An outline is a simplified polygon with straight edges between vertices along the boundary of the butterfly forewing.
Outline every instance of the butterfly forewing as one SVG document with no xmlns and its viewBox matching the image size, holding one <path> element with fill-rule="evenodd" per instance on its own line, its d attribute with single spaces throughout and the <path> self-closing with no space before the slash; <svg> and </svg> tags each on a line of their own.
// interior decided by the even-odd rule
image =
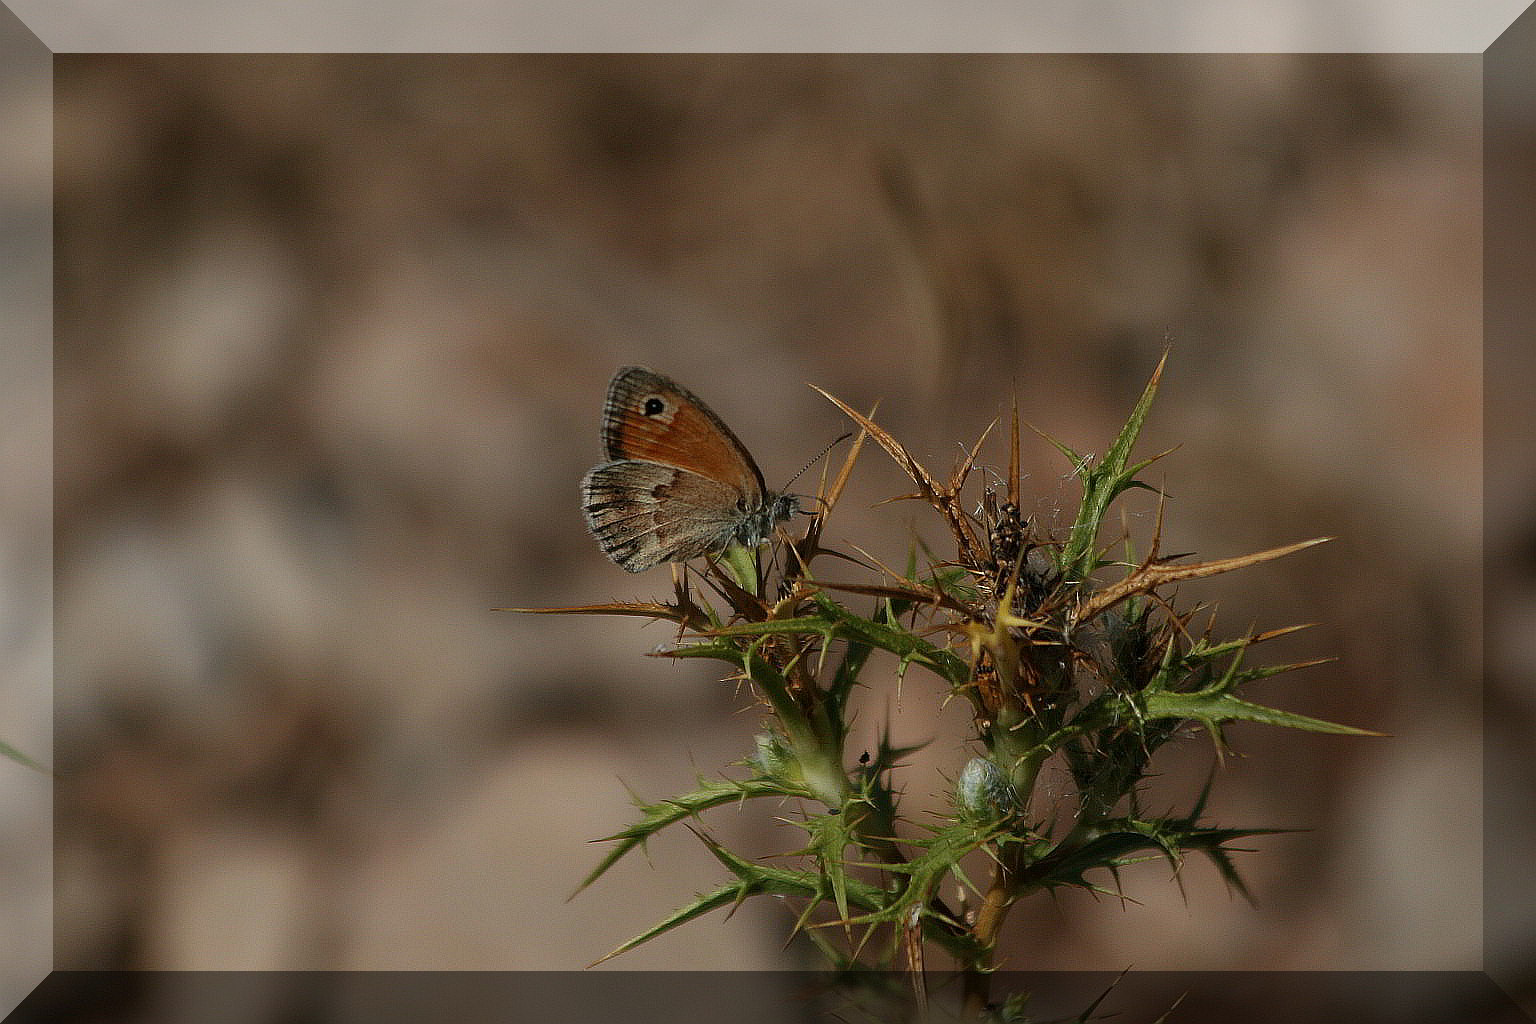
<svg viewBox="0 0 1536 1024">
<path fill-rule="evenodd" d="M 605 453 L 610 460 L 640 460 L 680 468 L 729 488 L 753 507 L 760 502 L 766 489 L 761 473 L 748 452 L 725 423 L 697 397 L 667 377 L 642 367 L 627 367 L 619 371 L 610 383 L 605 404 L 603 438 Z M 735 497 L 726 506 L 735 507 Z"/>
</svg>

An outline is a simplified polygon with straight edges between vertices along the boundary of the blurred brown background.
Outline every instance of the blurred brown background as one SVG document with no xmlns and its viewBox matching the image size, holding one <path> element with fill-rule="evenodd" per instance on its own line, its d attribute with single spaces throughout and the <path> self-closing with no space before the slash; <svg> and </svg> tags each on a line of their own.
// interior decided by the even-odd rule
<svg viewBox="0 0 1536 1024">
<path fill-rule="evenodd" d="M 1081 450 L 1102 451 L 1168 343 L 1173 357 L 1141 450 L 1183 447 L 1160 465 L 1170 494 L 1166 549 L 1221 557 L 1327 534 L 1335 543 L 1182 595 L 1217 602 L 1227 630 L 1320 622 L 1266 656 L 1340 659 L 1258 690 L 1266 703 L 1392 733 L 1371 741 L 1238 727 L 1211 806 L 1217 822 L 1313 830 L 1260 840 L 1240 863 L 1260 906 L 1227 895 L 1207 864 L 1185 866 L 1187 903 L 1160 863 L 1126 873 L 1127 905 L 1074 893 L 1013 913 L 1009 965 L 1028 969 L 1477 969 L 1481 963 L 1479 66 L 1472 57 L 582 57 L 59 57 L 57 68 L 58 961 L 60 967 L 578 969 L 720 879 L 716 862 L 681 831 L 568 904 L 562 902 L 631 812 L 624 786 L 657 799 L 747 753 L 759 716 L 708 668 L 642 657 L 668 635 L 622 621 L 518 618 L 492 607 L 583 603 L 663 593 L 666 572 L 626 577 L 584 533 L 575 484 L 597 457 L 601 393 L 616 366 L 642 362 L 674 375 L 712 403 L 779 483 L 846 426 L 806 381 L 866 408 L 941 470 L 1017 395 L 1025 419 Z M 615 962 L 628 969 L 807 967 L 784 907 L 751 905 L 671 934 Z M 900 563 L 915 531 L 941 537 L 910 505 L 870 507 L 903 486 L 890 461 L 872 452 L 828 531 Z M 870 692 L 851 748 L 872 742 L 888 706 L 900 740 L 960 736 L 965 718 L 914 672 L 901 692 Z M 1027 508 L 1047 520 L 1076 496 L 1058 454 L 1026 436 Z M 708 820 L 723 840 L 763 852 L 795 848 L 800 836 L 751 805 Z M 969 753 L 942 739 L 913 761 L 905 782 L 917 806 L 934 806 Z M 1167 760 L 1152 805 L 1185 806 L 1213 759 L 1203 739 Z M 1127 524 L 1145 535 L 1153 503 L 1132 498 Z"/>
</svg>

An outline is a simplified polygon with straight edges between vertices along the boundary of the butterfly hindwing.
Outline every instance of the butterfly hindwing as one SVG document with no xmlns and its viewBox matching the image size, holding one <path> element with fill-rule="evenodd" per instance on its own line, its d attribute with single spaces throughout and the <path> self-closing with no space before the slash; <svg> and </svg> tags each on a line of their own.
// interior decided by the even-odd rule
<svg viewBox="0 0 1536 1024">
<path fill-rule="evenodd" d="M 582 504 L 589 528 L 607 555 L 627 571 L 637 573 L 663 562 L 680 562 L 721 550 L 729 542 L 742 516 L 737 503 L 743 498 L 734 488 L 689 470 L 650 461 L 627 459 L 598 465 L 582 481 Z"/>
</svg>

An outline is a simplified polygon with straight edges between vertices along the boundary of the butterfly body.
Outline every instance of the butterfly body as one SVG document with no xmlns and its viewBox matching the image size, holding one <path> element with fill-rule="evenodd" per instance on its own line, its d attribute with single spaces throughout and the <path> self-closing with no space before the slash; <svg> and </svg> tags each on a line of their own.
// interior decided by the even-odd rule
<svg viewBox="0 0 1536 1024">
<path fill-rule="evenodd" d="M 751 455 L 720 418 L 692 393 L 665 376 L 642 367 L 624 367 L 611 380 L 605 402 L 602 435 L 607 462 L 594 467 L 582 480 L 582 506 L 590 529 L 607 555 L 628 572 L 639 572 L 664 562 L 678 562 L 723 551 L 734 543 L 752 547 L 771 537 L 775 525 L 802 511 L 798 497 L 769 491 Z"/>
</svg>

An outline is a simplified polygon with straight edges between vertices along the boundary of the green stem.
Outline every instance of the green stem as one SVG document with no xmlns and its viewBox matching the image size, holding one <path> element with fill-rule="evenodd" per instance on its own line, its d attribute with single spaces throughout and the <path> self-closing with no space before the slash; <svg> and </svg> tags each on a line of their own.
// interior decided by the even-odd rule
<svg viewBox="0 0 1536 1024">
<path fill-rule="evenodd" d="M 816 798 L 832 808 L 842 808 L 853 791 L 845 770 L 840 763 L 840 752 L 816 746 L 810 749 L 797 749 L 804 782 L 807 788 Z"/>
<path fill-rule="evenodd" d="M 1020 882 L 1025 864 L 1026 846 L 1020 843 L 1005 846 L 995 867 L 992 881 L 977 912 L 972 934 L 985 950 L 978 960 L 962 964 L 963 1012 L 967 1019 L 979 1018 L 989 1002 L 992 953 L 998 934 L 1010 909 L 1023 893 Z M 1005 770 L 1020 806 L 1018 813 L 1026 816 L 1046 754 L 1040 742 L 1047 728 L 1034 714 L 1015 705 L 1001 710 L 987 737 L 995 762 Z"/>
<path fill-rule="evenodd" d="M 1004 708 L 991 728 L 988 739 L 997 765 L 1006 772 L 1020 805 L 1020 813 L 1027 812 L 1039 772 L 1047 754 L 1041 748 L 1038 724 L 1018 709 Z"/>
</svg>

